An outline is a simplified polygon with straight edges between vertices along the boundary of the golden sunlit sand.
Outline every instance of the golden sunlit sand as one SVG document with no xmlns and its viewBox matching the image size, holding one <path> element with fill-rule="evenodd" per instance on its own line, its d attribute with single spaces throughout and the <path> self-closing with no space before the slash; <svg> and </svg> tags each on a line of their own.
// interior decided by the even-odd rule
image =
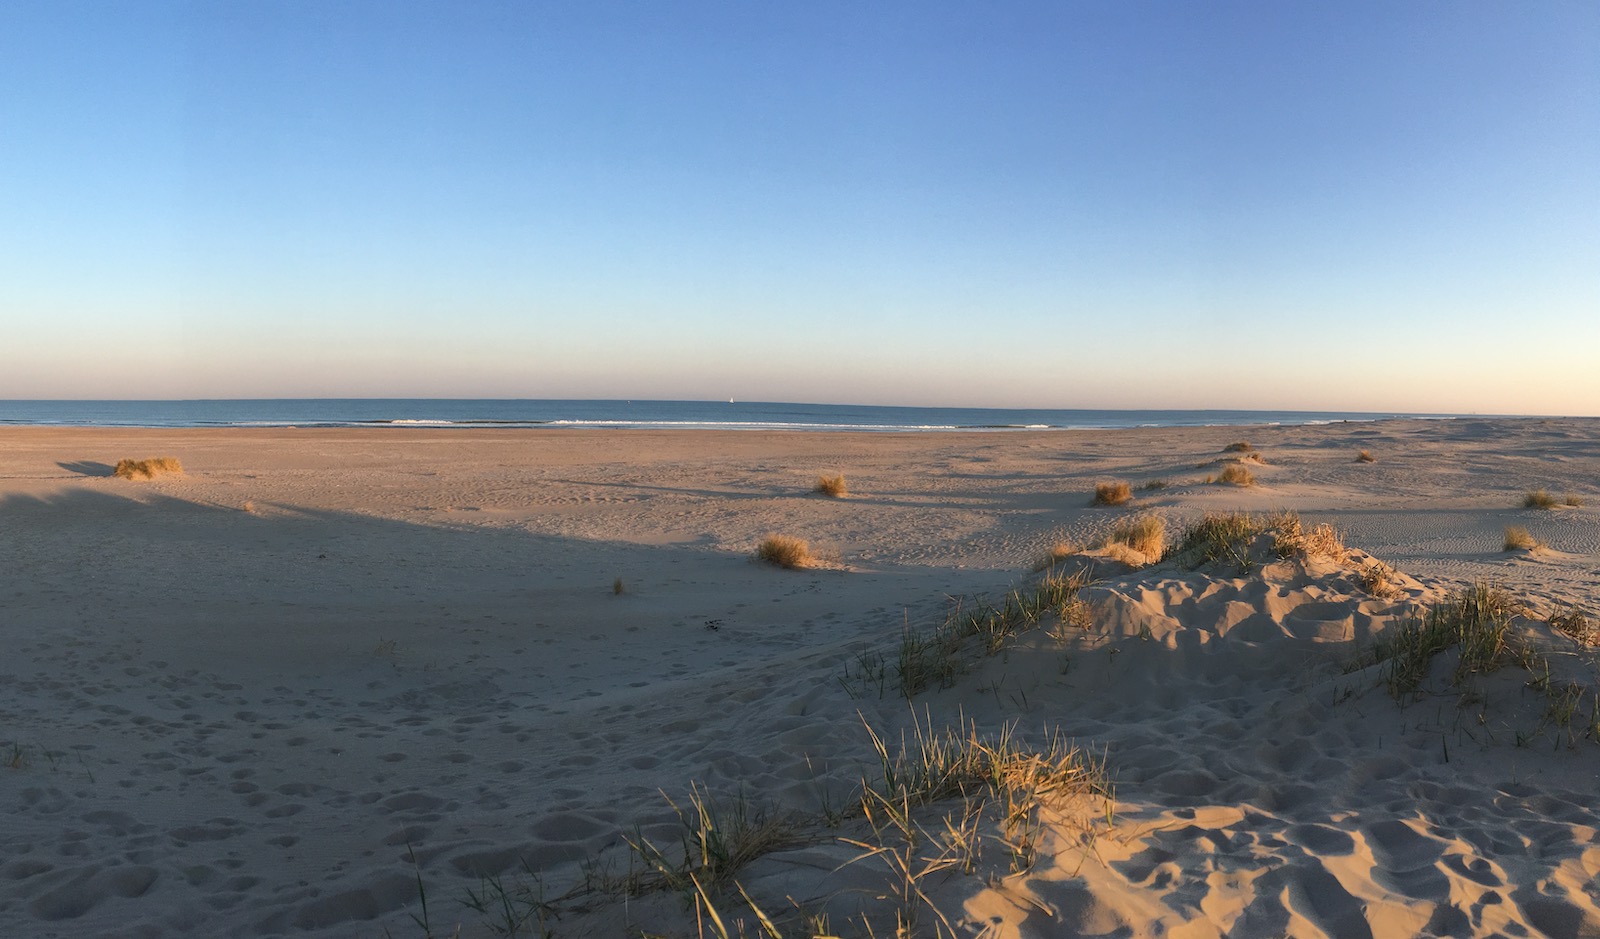
<svg viewBox="0 0 1600 939">
<path fill-rule="evenodd" d="M 1600 719 L 1594 625 L 1600 599 L 1600 464 L 1600 420 L 1455 420 L 1292 427 L 1212 428 L 953 434 L 458 430 L 0 430 L 0 809 L 0 936 L 379 936 L 553 935 L 1124 936 L 1600 935 Z M 117 459 L 167 453 L 184 469 L 131 484 L 112 475 Z M 822 563 L 788 569 L 756 560 L 770 534 L 797 539 Z M 1259 454 L 1249 486 L 1206 485 L 1220 452 Z M 849 499 L 816 498 L 819 477 L 849 477 Z M 1114 500 L 1084 498 L 1106 480 L 1122 480 Z M 1534 491 L 1562 494 L 1553 508 L 1525 499 Z M 1512 528 L 1542 548 L 1513 551 Z"/>
</svg>

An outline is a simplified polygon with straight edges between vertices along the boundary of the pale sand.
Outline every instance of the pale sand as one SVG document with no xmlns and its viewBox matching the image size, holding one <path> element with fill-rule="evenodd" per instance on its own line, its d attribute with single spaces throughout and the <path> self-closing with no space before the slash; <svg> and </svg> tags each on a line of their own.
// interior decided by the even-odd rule
<svg viewBox="0 0 1600 939">
<path fill-rule="evenodd" d="M 681 803 L 692 781 L 809 818 L 846 806 L 858 780 L 877 771 L 863 721 L 896 740 L 916 714 L 942 728 L 966 718 L 988 733 L 1015 718 L 1024 737 L 1055 729 L 1105 756 L 1117 786 L 1112 820 L 1063 808 L 1040 833 L 1036 865 L 1014 875 L 1001 828 L 985 822 L 975 869 L 930 874 L 921 887 L 962 936 L 1600 935 L 1600 745 L 1540 726 L 1545 701 L 1518 672 L 1490 676 L 1470 703 L 1438 680 L 1421 703 L 1395 704 L 1375 670 L 1344 674 L 1357 644 L 1420 602 L 1477 579 L 1510 586 L 1542 615 L 1571 602 L 1600 612 L 1600 420 L 1456 421 L 1275 428 L 906 435 L 681 432 L 345 430 L 0 430 L 0 741 L 21 765 L 0 767 L 0 936 L 420 936 L 417 875 L 425 882 L 435 935 L 491 933 L 459 900 L 485 873 L 526 885 L 525 862 L 555 895 L 574 884 L 583 861 L 625 871 L 627 831 L 677 843 L 661 789 Z M 1158 512 L 1174 527 L 1211 510 L 1285 508 L 1340 527 L 1346 541 L 1416 578 L 1391 602 L 1362 594 L 1350 570 L 1322 563 L 1269 565 L 1242 576 L 1162 568 L 1115 577 L 1084 592 L 1097 618 L 1088 630 L 1037 629 L 913 704 L 858 679 L 860 655 L 894 650 L 902 629 L 931 627 L 957 598 L 1032 583 L 1031 563 L 1061 538 L 1085 544 L 1136 512 Z M 872 836 L 856 816 L 745 867 L 738 881 L 795 936 L 794 904 L 826 913 L 840 935 L 895 934 L 886 863 L 838 840 Z M 566 904 L 549 924 L 556 936 L 695 935 L 695 917 L 676 894 Z M 1198 485 L 1228 442 L 1245 438 L 1267 456 L 1253 489 Z M 810 539 L 828 567 L 784 572 L 749 560 L 760 538 L 775 531 Z M 1566 679 L 1595 689 L 1596 654 L 1524 621 Z M 138 483 L 101 475 L 121 457 L 178 456 L 187 474 Z M 1088 506 L 1094 482 L 1170 480 L 1122 509 Z M 1583 508 L 1521 509 L 1522 493 L 1536 487 L 1588 497 Z M 1531 555 L 1502 551 L 1503 526 L 1522 523 L 1551 548 Z M 837 501 L 808 492 L 819 473 L 846 473 L 853 495 Z M 931 831 L 956 802 L 918 813 Z M 717 898 L 726 915 L 744 908 L 736 891 Z M 922 908 L 918 935 L 943 924 Z"/>
</svg>

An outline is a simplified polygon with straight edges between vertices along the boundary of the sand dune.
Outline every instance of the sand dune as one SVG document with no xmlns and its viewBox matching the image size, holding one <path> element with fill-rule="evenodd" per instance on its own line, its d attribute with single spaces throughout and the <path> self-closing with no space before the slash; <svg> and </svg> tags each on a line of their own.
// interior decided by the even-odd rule
<svg viewBox="0 0 1600 939">
<path fill-rule="evenodd" d="M 733 933 L 760 934 L 752 902 L 786 935 L 891 935 L 906 916 L 915 935 L 1600 936 L 1600 748 L 1589 717 L 1600 674 L 1596 653 L 1543 621 L 1575 605 L 1600 613 L 1600 421 L 1456 421 L 1281 427 L 930 435 L 382 430 L 0 430 L 0 861 L 0 936 L 423 936 L 420 879 L 432 935 L 493 935 L 497 919 L 462 905 L 471 892 L 506 890 L 528 936 L 714 935 L 705 905 L 671 889 L 623 897 L 618 884 L 646 871 L 626 842 L 646 839 L 675 857 L 691 792 L 730 814 L 739 801 L 773 821 L 764 851 L 706 893 Z M 1283 510 L 1339 528 L 1350 558 L 1276 556 L 1139 568 L 1103 561 L 1071 617 L 1048 613 L 989 653 L 969 639 L 952 675 L 907 700 L 895 675 L 901 640 L 1052 576 L 1028 571 L 1054 543 L 1093 544 L 1133 516 L 1160 515 L 1174 534 L 1208 512 Z M 1070 742 L 1104 772 L 1095 785 L 1030 793 L 1021 816 L 983 786 L 910 808 L 904 828 L 850 808 L 883 772 L 873 733 L 891 749 L 950 728 L 1027 753 Z M 1477 581 L 1499 584 L 1526 606 L 1509 627 L 1525 663 L 1457 680 L 1454 652 L 1440 653 L 1416 690 L 1396 697 L 1365 651 L 1436 601 Z M 795 572 L 752 562 L 751 551 L 772 532 L 806 538 L 828 563 Z M 1241 437 L 1261 454 L 1252 487 L 1204 484 Z M 185 472 L 134 482 L 109 475 L 120 458 L 178 456 Z M 1128 480 L 1135 498 L 1120 508 L 1090 505 L 1096 482 Z M 1501 537 L 1506 525 L 1525 525 L 1547 548 L 1508 553 Z M 1583 506 L 1521 507 L 1534 488 L 1587 497 Z M 1373 560 L 1399 569 L 1382 597 L 1361 582 Z M 813 493 L 818 475 L 843 472 L 848 500 Z"/>
</svg>

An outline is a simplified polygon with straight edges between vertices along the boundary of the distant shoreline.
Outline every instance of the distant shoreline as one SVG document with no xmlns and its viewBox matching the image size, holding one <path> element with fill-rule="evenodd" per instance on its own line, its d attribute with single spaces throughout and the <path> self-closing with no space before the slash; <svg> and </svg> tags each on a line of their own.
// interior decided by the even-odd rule
<svg viewBox="0 0 1600 939">
<path fill-rule="evenodd" d="M 1443 420 L 1515 416 L 1396 412 L 1185 409 L 1020 409 L 921 407 L 748 402 L 499 399 L 222 399 L 169 401 L 0 401 L 0 426 L 47 426 L 93 428 L 313 427 L 434 429 L 453 428 L 613 428 L 620 429 L 927 433 L 957 431 L 999 432 L 1187 427 L 1301 426 L 1400 419 Z"/>
</svg>

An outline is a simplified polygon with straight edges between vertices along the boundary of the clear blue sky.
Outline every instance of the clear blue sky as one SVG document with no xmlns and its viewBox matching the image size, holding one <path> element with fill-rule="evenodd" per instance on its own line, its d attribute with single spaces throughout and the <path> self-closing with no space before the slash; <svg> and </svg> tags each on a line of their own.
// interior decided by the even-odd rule
<svg viewBox="0 0 1600 939">
<path fill-rule="evenodd" d="M 1252 407 L 1600 414 L 1600 4 L 1590 2 L 603 3 L 37 2 L 0 5 L 0 397 L 454 396 L 691 398 L 1053 407 Z"/>
</svg>

